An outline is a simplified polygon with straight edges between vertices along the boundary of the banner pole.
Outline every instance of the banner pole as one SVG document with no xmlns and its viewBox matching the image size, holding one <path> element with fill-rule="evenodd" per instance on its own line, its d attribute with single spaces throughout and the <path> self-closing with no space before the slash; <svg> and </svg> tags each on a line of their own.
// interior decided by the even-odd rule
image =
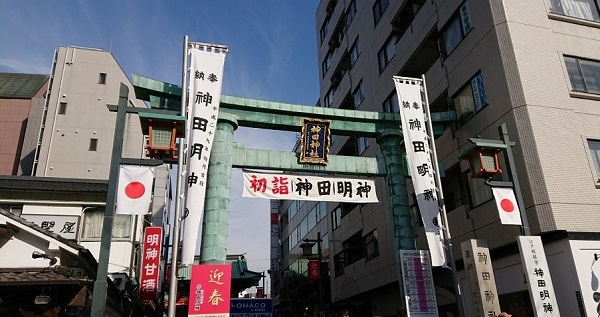
<svg viewBox="0 0 600 317">
<path fill-rule="evenodd" d="M 168 317 L 175 317 L 175 307 L 178 282 L 177 276 L 178 270 L 178 255 L 179 247 L 180 225 L 180 214 L 182 206 L 182 182 L 184 178 L 185 169 L 183 168 L 184 162 L 185 144 L 184 140 L 187 140 L 187 135 L 188 131 L 186 122 L 185 136 L 184 139 L 179 139 L 176 188 L 176 195 L 174 215 L 173 220 L 174 218 L 171 248 L 171 273 L 169 291 L 169 298 Z M 184 36 L 182 79 L 181 108 L 181 115 L 187 117 L 187 110 L 186 103 L 187 89 L 188 39 L 188 35 Z"/>
<path fill-rule="evenodd" d="M 453 280 L 455 284 L 454 286 L 456 294 L 456 299 L 459 316 L 465 316 L 462 299 L 461 289 L 459 283 L 453 249 L 452 240 L 449 227 L 441 182 L 440 174 L 435 142 L 433 134 L 432 122 L 429 105 L 425 76 L 422 74 L 423 95 L 424 97 L 425 113 L 427 121 L 427 126 L 431 139 L 431 149 L 433 158 L 432 161 L 435 173 L 436 186 L 438 190 L 438 202 L 440 206 L 440 210 L 442 223 L 442 231 L 445 238 L 445 242 Z"/>
</svg>

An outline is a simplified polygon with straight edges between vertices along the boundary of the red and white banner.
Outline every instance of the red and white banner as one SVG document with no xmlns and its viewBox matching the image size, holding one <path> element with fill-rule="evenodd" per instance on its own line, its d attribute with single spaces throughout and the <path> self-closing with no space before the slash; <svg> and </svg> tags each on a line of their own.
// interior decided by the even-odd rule
<svg viewBox="0 0 600 317">
<path fill-rule="evenodd" d="M 156 299 L 160 283 L 159 274 L 160 269 L 159 268 L 160 264 L 162 241 L 162 234 L 163 232 L 161 227 L 146 227 L 144 233 L 143 248 L 141 265 L 140 284 L 140 299 L 145 300 L 151 300 Z"/>
<path fill-rule="evenodd" d="M 319 279 L 320 275 L 320 268 L 319 261 L 317 260 L 309 260 L 308 263 L 309 278 L 313 280 L 315 280 Z"/>
<path fill-rule="evenodd" d="M 232 269 L 231 264 L 207 264 L 205 265 L 192 265 L 189 296 L 188 313 L 189 317 L 229 317 L 230 306 Z"/>
<path fill-rule="evenodd" d="M 492 191 L 499 213 L 500 219 L 502 224 L 509 225 L 522 225 L 519 208 L 514 192 L 512 188 L 507 188 L 493 187 Z"/>
<path fill-rule="evenodd" d="M 216 128 L 219 111 L 223 72 L 226 50 L 222 48 L 203 46 L 203 50 L 193 48 L 189 48 L 190 62 L 189 78 L 190 76 L 189 93 L 187 103 L 189 114 L 188 120 L 189 140 L 187 151 L 187 190 L 185 207 L 190 212 L 185 220 L 184 227 L 181 263 L 189 265 L 193 263 L 198 238 L 202 227 L 209 160 Z"/>
<path fill-rule="evenodd" d="M 425 104 L 422 99 L 423 88 L 421 79 L 408 79 L 400 77 L 394 77 L 395 85 L 399 102 L 403 135 L 411 176 L 429 247 L 433 266 L 446 266 L 446 260 L 443 240 L 440 230 L 440 205 L 438 199 L 438 189 L 435 179 L 435 167 L 432 162 L 432 152 L 430 148 L 433 144 L 433 134 L 426 128 L 427 124 L 425 120 L 424 108 Z"/>
<path fill-rule="evenodd" d="M 339 202 L 374 203 L 378 202 L 374 180 L 370 179 L 357 179 L 330 177 L 324 177 L 294 174 L 272 174 L 243 172 L 243 176 L 244 184 L 242 197 L 260 198 L 284 200 L 334 201 Z"/>
<path fill-rule="evenodd" d="M 118 184 L 117 205 L 116 214 L 143 215 L 148 213 L 152 195 L 152 188 L 154 177 L 154 173 L 151 167 L 147 166 L 141 166 L 121 165 L 120 170 Z"/>
</svg>

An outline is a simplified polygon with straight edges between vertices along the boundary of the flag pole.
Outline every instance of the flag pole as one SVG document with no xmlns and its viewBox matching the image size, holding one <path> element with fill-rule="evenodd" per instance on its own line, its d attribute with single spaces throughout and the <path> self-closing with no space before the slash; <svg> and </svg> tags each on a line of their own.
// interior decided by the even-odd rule
<svg viewBox="0 0 600 317">
<path fill-rule="evenodd" d="M 179 237 L 180 235 L 180 214 L 182 206 L 182 181 L 185 179 L 183 174 L 185 173 L 184 165 L 185 143 L 188 131 L 186 121 L 185 138 L 183 139 L 179 138 L 178 158 L 177 171 L 176 190 L 173 231 L 172 235 L 171 252 L 171 276 L 170 276 L 168 317 L 175 317 L 175 307 L 178 282 L 177 276 L 178 268 Z M 186 34 L 184 37 L 183 55 L 182 78 L 181 109 L 181 115 L 187 117 L 187 109 L 186 105 L 187 87 L 188 41 L 188 37 Z"/>
<path fill-rule="evenodd" d="M 422 75 L 423 92 L 425 113 L 427 121 L 427 126 L 431 140 L 432 162 L 434 168 L 436 185 L 438 192 L 438 204 L 439 204 L 442 223 L 442 231 L 450 264 L 451 274 L 455 285 L 454 286 L 456 294 L 456 301 L 459 316 L 465 316 L 460 285 L 457 272 L 453 249 L 452 240 L 449 227 L 441 182 L 434 136 L 433 135 L 432 121 L 430 111 L 425 76 Z"/>
</svg>

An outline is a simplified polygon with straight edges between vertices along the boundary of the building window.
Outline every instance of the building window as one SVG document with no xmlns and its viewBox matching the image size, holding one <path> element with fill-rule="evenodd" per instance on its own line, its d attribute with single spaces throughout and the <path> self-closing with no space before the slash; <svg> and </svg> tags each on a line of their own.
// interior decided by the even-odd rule
<svg viewBox="0 0 600 317">
<path fill-rule="evenodd" d="M 369 141 L 368 138 L 362 137 L 358 137 L 357 140 L 358 154 L 361 155 L 367 149 L 369 145 Z"/>
<path fill-rule="evenodd" d="M 549 0 L 550 11 L 553 13 L 582 19 L 587 20 L 600 22 L 600 18 L 598 6 L 597 1 L 591 0 Z"/>
<path fill-rule="evenodd" d="M 342 211 L 341 207 L 339 206 L 333 210 L 331 215 L 332 225 L 332 231 L 336 229 L 341 225 Z"/>
<path fill-rule="evenodd" d="M 385 112 L 392 113 L 399 113 L 399 103 L 395 89 L 384 101 L 382 104 L 384 113 Z"/>
<path fill-rule="evenodd" d="M 598 140 L 587 140 L 589 149 L 595 169 L 596 173 L 597 182 L 600 182 L 600 141 Z"/>
<path fill-rule="evenodd" d="M 348 29 L 355 16 L 356 12 L 356 7 L 355 2 L 356 1 L 352 0 L 349 5 L 348 9 L 346 11 L 346 16 L 345 25 L 346 29 Z"/>
<path fill-rule="evenodd" d="M 564 59 L 573 91 L 585 92 L 595 94 L 600 94 L 600 62 L 582 59 L 574 57 L 565 56 Z"/>
<path fill-rule="evenodd" d="M 366 259 L 367 261 L 379 256 L 378 242 L 377 237 L 377 230 L 374 230 L 365 236 L 366 255 Z"/>
<path fill-rule="evenodd" d="M 322 77 L 326 77 L 325 76 L 327 72 L 330 67 L 331 57 L 332 57 L 332 53 L 330 50 L 326 55 L 322 63 Z"/>
<path fill-rule="evenodd" d="M 447 211 L 450 212 L 464 205 L 468 205 L 468 194 L 467 190 L 468 184 L 468 176 L 466 172 L 465 173 L 461 172 L 460 164 L 456 164 L 456 165 L 446 170 L 443 177 L 441 179 L 442 187 L 444 195 L 444 201 Z"/>
<path fill-rule="evenodd" d="M 475 113 L 487 106 L 487 102 L 486 93 L 481 73 L 479 71 L 470 81 L 468 84 L 461 88 L 454 98 L 453 102 L 455 111 L 460 125 L 469 120 Z"/>
<path fill-rule="evenodd" d="M 364 241 L 362 235 L 362 231 L 360 231 L 355 234 L 342 243 L 342 247 L 345 252 L 345 258 L 347 265 L 354 263 L 361 259 L 365 257 L 365 248 Z"/>
<path fill-rule="evenodd" d="M 389 3 L 389 0 L 376 0 L 375 3 L 372 8 L 374 20 L 374 25 L 376 26 L 380 20 L 387 7 Z"/>
<path fill-rule="evenodd" d="M 59 105 L 58 114 L 65 115 L 66 113 L 67 107 L 67 103 L 65 102 L 60 102 Z"/>
<path fill-rule="evenodd" d="M 106 80 L 107 74 L 105 73 L 100 73 L 99 76 L 99 82 L 97 83 L 105 85 L 106 84 Z"/>
<path fill-rule="evenodd" d="M 361 81 L 355 89 L 353 93 L 354 105 L 355 108 L 358 108 L 360 104 L 364 99 L 364 91 L 362 81 Z"/>
<path fill-rule="evenodd" d="M 322 44 L 328 32 L 328 25 L 330 21 L 330 17 L 328 16 L 323 23 L 323 24 L 320 30 L 320 41 Z"/>
<path fill-rule="evenodd" d="M 458 45 L 463 39 L 470 31 L 473 27 L 471 23 L 469 11 L 467 6 L 465 2 L 460 8 L 458 12 L 451 17 L 449 21 L 446 25 L 442 30 L 442 35 L 444 52 L 444 56 L 448 56 Z"/>
<path fill-rule="evenodd" d="M 353 66 L 358 58 L 360 54 L 359 39 L 357 38 L 350 49 L 350 62 L 351 66 Z"/>
<path fill-rule="evenodd" d="M 326 95 L 324 97 L 324 103 L 325 107 L 331 107 L 333 100 L 334 89 L 332 88 L 330 88 Z"/>
<path fill-rule="evenodd" d="M 476 207 L 492 199 L 493 197 L 491 187 L 485 184 L 485 180 L 482 178 L 472 178 L 468 177 L 469 184 L 469 188 L 471 196 L 472 201 L 471 202 L 471 207 Z"/>
<path fill-rule="evenodd" d="M 84 212 L 82 235 L 82 239 L 90 239 L 101 238 L 104 215 L 104 209 L 98 209 Z M 130 238 L 131 219 L 131 215 L 115 215 L 113 222 L 112 238 Z"/>
<path fill-rule="evenodd" d="M 92 151 L 97 151 L 97 149 L 98 139 L 92 138 L 91 137 L 89 145 L 89 149 L 87 150 Z"/>
<path fill-rule="evenodd" d="M 334 273 L 336 277 L 343 275 L 345 270 L 345 255 L 343 251 L 333 256 L 335 257 L 334 258 L 334 265 L 335 271 Z"/>
<path fill-rule="evenodd" d="M 386 41 L 381 49 L 379 50 L 378 54 L 379 72 L 382 73 L 385 68 L 389 63 L 395 54 L 395 47 L 396 39 L 395 35 L 392 34 Z"/>
</svg>

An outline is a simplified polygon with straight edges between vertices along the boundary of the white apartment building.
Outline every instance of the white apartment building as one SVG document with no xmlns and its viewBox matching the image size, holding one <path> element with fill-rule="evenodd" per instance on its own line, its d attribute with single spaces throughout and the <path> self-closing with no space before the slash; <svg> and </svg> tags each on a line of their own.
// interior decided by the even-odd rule
<svg viewBox="0 0 600 317">
<path fill-rule="evenodd" d="M 489 1 L 419 0 L 390 1 L 322 0 L 316 14 L 316 29 L 320 67 L 320 106 L 325 107 L 384 112 L 398 112 L 398 102 L 392 76 L 425 77 L 431 112 L 455 111 L 457 120 L 444 126 L 436 142 L 438 159 L 444 169 L 442 182 L 466 314 L 472 317 L 470 292 L 461 258 L 460 243 L 473 238 L 486 240 L 490 249 L 501 310 L 522 316 L 532 316 L 532 306 L 516 242 L 520 227 L 501 224 L 490 188 L 480 179 L 470 179 L 468 164 L 457 156 L 469 147 L 469 138 L 499 139 L 498 127 L 505 122 L 510 138 L 517 143 L 512 149 L 531 233 L 542 237 L 561 316 L 596 315 L 598 286 L 600 243 L 600 106 L 600 13 L 598 0 Z M 354 205 L 327 204 L 328 215 L 298 237 L 292 237 L 312 207 L 294 207 L 295 221 L 287 204 L 280 206 L 280 215 L 285 218 L 281 239 L 281 280 L 272 284 L 282 289 L 278 308 L 295 316 L 293 294 L 285 294 L 298 279 L 292 277 L 304 274 L 299 247 L 304 237 L 314 238 L 317 230 L 328 239 L 324 254 L 329 267 L 330 312 L 344 308 L 350 310 L 353 316 L 395 316 L 401 301 L 385 183 L 381 180 L 378 193 L 381 204 Z M 435 268 L 434 273 L 439 316 L 458 316 L 452 278 L 447 270 Z M 334 137 L 331 152 L 335 154 L 372 156 L 378 151 L 376 139 Z M 418 218 L 414 216 L 417 247 L 427 249 Z M 416 203 L 413 198 L 412 214 L 417 215 Z M 503 181 L 510 180 L 504 172 Z M 501 160 L 502 170 L 507 163 Z"/>
</svg>

